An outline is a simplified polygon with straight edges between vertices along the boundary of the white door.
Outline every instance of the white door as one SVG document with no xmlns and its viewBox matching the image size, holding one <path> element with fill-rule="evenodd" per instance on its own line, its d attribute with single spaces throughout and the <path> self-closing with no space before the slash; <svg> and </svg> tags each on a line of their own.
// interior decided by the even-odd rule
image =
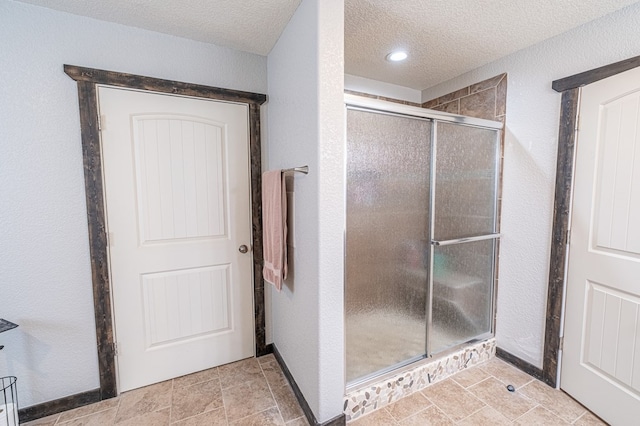
<svg viewBox="0 0 640 426">
<path fill-rule="evenodd" d="M 605 420 L 615 425 L 638 424 L 640 413 L 640 67 L 586 86 L 582 89 L 571 225 L 563 356 L 561 374 L 561 388 Z"/>
<path fill-rule="evenodd" d="M 125 391 L 254 355 L 254 332 L 251 252 L 241 254 L 238 247 L 251 244 L 251 225 L 248 133 L 248 109 L 246 105 L 137 91 L 100 87 L 98 91 L 105 184 L 110 263 L 116 336 L 119 391 Z"/>
</svg>

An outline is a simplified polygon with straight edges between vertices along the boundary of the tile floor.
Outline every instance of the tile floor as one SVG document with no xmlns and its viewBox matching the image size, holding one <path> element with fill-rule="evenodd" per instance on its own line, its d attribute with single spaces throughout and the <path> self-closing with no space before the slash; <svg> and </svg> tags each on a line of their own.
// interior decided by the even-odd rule
<svg viewBox="0 0 640 426">
<path fill-rule="evenodd" d="M 308 424 L 294 394 L 273 355 L 268 355 L 258 359 L 251 358 L 124 393 L 118 397 L 30 422 L 25 425 L 36 426 L 64 425 L 69 426 L 103 426 L 108 425 L 129 426 L 151 426 L 174 425 L 186 426 L 209 425 L 275 425 L 302 426 Z"/>
<path fill-rule="evenodd" d="M 119 397 L 44 418 L 25 424 L 31 426 L 59 425 L 72 426 L 101 426 L 105 425 L 134 426 L 178 425 L 185 426 L 210 425 L 277 425 L 300 426 L 309 425 L 273 354 L 258 359 L 252 358 L 124 393 Z M 434 425 L 603 425 L 604 423 L 564 393 L 553 389 L 501 360 L 494 359 L 486 363 L 470 368 L 350 423 L 349 426 Z M 507 391 L 506 384 L 512 384 L 517 390 L 513 393 Z"/>
<path fill-rule="evenodd" d="M 486 363 L 467 369 L 411 395 L 351 422 L 348 426 L 359 426 L 396 425 L 400 426 L 419 425 L 466 425 L 470 426 L 485 425 L 605 425 L 603 422 L 562 391 L 555 390 L 501 360 L 494 358 Z M 505 388 L 509 383 L 515 387 L 515 392 L 511 393 Z"/>
</svg>

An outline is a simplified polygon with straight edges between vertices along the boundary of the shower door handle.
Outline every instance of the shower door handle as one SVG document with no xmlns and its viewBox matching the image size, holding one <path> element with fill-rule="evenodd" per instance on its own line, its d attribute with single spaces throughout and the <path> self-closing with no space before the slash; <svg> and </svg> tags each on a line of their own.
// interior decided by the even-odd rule
<svg viewBox="0 0 640 426">
<path fill-rule="evenodd" d="M 431 240 L 431 244 L 435 246 L 442 246 L 451 245 L 470 242 L 487 240 L 492 239 L 496 239 L 501 237 L 501 233 L 494 233 L 496 234 L 491 234 L 479 236 L 471 237 L 465 237 L 456 239 L 446 240 Z"/>
</svg>

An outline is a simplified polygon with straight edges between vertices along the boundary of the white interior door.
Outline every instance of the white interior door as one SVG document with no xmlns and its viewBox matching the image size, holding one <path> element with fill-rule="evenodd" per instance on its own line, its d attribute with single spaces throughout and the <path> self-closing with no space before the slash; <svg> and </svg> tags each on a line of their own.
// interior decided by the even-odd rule
<svg viewBox="0 0 640 426">
<path fill-rule="evenodd" d="M 100 113 L 111 275 L 117 349 L 119 389 L 125 391 L 254 355 L 254 332 L 251 252 L 241 254 L 238 247 L 251 244 L 251 220 L 248 135 L 248 110 L 247 105 L 104 87 L 98 87 Z"/>
<path fill-rule="evenodd" d="M 582 90 L 572 212 L 566 307 L 564 347 L 561 374 L 561 388 L 611 424 L 638 424 L 640 412 L 640 67 L 586 86 Z"/>
</svg>

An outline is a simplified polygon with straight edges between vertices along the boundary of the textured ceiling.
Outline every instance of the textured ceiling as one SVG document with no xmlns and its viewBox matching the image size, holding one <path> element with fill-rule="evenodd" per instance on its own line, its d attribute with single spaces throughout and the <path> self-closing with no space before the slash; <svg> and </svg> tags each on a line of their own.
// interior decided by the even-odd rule
<svg viewBox="0 0 640 426">
<path fill-rule="evenodd" d="M 299 4 L 301 0 L 18 0 L 23 2 L 93 18 L 215 44 L 262 55 L 267 55 L 274 45 Z"/>
<path fill-rule="evenodd" d="M 417 89 L 428 88 L 519 50 L 537 43 L 638 1 L 633 0 L 396 0 L 345 0 L 345 73 Z M 399 48 L 407 51 L 410 57 L 402 63 L 389 63 L 384 58 L 389 52 Z"/>
<path fill-rule="evenodd" d="M 421 90 L 432 86 L 621 8 L 639 0 L 345 0 L 345 73 Z M 268 54 L 299 4 L 299 0 L 18 0 L 75 14 L 215 44 L 262 55 Z M 389 63 L 384 59 L 387 53 L 399 47 L 411 55 L 403 63 Z"/>
</svg>

